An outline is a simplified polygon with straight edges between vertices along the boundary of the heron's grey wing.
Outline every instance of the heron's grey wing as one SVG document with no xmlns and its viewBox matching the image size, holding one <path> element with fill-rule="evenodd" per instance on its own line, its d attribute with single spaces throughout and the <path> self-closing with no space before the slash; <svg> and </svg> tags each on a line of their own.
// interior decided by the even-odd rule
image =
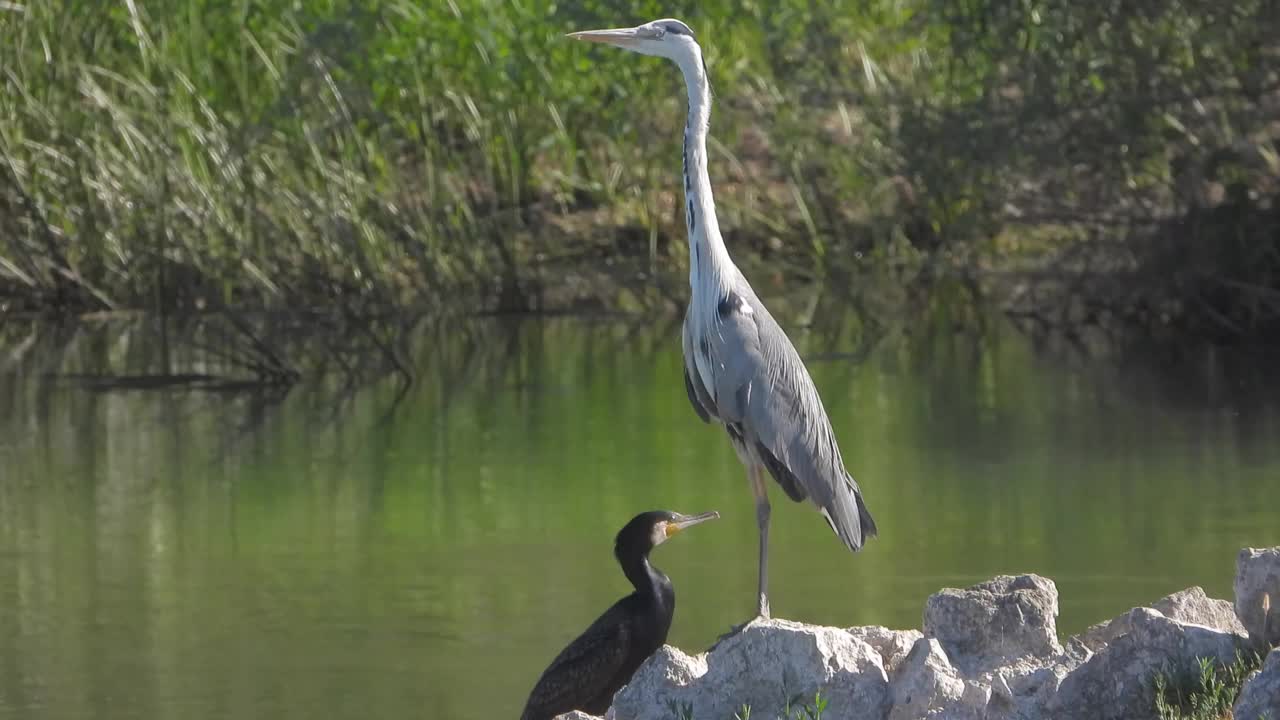
<svg viewBox="0 0 1280 720">
<path fill-rule="evenodd" d="M 614 605 L 577 638 L 561 651 L 544 672 L 532 691 L 521 716 L 521 720 L 549 720 L 559 714 L 582 708 L 608 688 L 624 665 L 630 645 L 631 635 L 630 624 L 620 605 Z"/>
<path fill-rule="evenodd" d="M 682 330 L 683 371 L 685 388 L 690 402 L 696 413 L 707 424 L 714 417 L 718 417 L 714 402 L 709 392 L 703 383 L 701 375 L 697 370 L 693 353 L 694 343 L 687 318 Z"/>
<path fill-rule="evenodd" d="M 794 500 L 808 497 L 823 513 L 831 527 L 847 546 L 856 551 L 876 530 L 856 483 L 845 469 L 835 436 L 813 381 L 790 340 L 755 296 L 735 293 L 720 303 L 716 329 L 711 339 L 717 374 L 713 396 L 723 422 L 737 422 L 757 444 L 756 449 L 770 472 Z"/>
<path fill-rule="evenodd" d="M 706 407 L 700 402 L 698 394 L 698 388 L 694 387 L 688 367 L 686 366 L 683 371 L 684 381 L 686 391 L 695 412 L 704 423 L 710 423 L 710 416 Z M 700 377 L 697 382 L 701 384 Z"/>
</svg>

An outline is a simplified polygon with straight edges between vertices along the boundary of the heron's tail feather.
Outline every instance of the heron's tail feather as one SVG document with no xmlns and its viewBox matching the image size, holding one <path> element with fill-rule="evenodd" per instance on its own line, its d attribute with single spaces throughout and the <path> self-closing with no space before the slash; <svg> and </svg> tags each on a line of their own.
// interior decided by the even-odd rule
<svg viewBox="0 0 1280 720">
<path fill-rule="evenodd" d="M 860 490 L 851 477 L 847 477 L 847 492 L 837 492 L 833 498 L 832 507 L 820 509 L 833 530 L 849 549 L 855 552 L 859 551 L 868 539 L 877 536 L 877 527 L 864 501 Z"/>
<path fill-rule="evenodd" d="M 864 540 L 871 538 L 876 537 L 878 533 L 876 525 L 862 497 L 860 490 L 855 489 L 854 493 L 858 508 L 860 526 L 862 531 Z"/>
</svg>

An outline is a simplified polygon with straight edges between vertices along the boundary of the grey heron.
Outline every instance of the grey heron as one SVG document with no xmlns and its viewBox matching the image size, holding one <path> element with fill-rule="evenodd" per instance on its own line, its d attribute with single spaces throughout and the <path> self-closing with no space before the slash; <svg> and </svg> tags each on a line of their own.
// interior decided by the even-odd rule
<svg viewBox="0 0 1280 720">
<path fill-rule="evenodd" d="M 746 472 L 754 497 L 759 538 L 757 616 L 768 619 L 768 536 L 771 510 L 763 472 L 767 471 L 793 501 L 811 500 L 847 548 L 856 552 L 877 530 L 856 482 L 845 468 L 830 421 L 813 382 L 796 349 L 730 257 L 719 230 L 708 172 L 707 142 L 711 96 L 702 50 L 689 27 L 677 19 L 662 19 L 634 27 L 570 33 L 570 37 L 673 60 L 683 73 L 688 95 L 688 112 L 683 144 L 685 210 L 689 240 L 691 297 L 683 322 L 684 386 L 694 410 L 703 421 L 722 424 Z"/>
</svg>

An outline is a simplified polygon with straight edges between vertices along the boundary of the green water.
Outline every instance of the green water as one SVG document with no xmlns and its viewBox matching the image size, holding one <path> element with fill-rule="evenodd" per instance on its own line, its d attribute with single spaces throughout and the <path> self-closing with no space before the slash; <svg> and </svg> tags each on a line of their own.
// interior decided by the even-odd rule
<svg viewBox="0 0 1280 720">
<path fill-rule="evenodd" d="M 634 319 L 477 320 L 425 335 L 415 343 L 419 380 L 399 402 L 391 379 L 344 396 L 338 380 L 300 387 L 278 405 L 247 393 L 95 392 L 48 374 L 147 364 L 156 343 L 124 333 L 85 332 L 48 350 L 14 342 L 0 355 L 0 718 L 515 718 L 531 684 L 556 651 L 628 587 L 610 558 L 612 534 L 633 514 L 645 509 L 719 510 L 724 517 L 666 543 L 654 556 L 672 578 L 680 600 L 670 641 L 696 651 L 754 608 L 755 528 L 746 478 L 720 432 L 698 422 L 683 395 L 676 324 L 638 329 Z M 942 586 L 962 586 L 1002 572 L 1039 572 L 1059 584 L 1064 634 L 1191 584 L 1229 598 L 1235 552 L 1243 545 L 1280 544 L 1275 501 L 1280 471 L 1280 417 L 1266 377 L 1207 353 L 1180 361 L 1085 361 L 1067 345 L 1039 344 L 997 321 L 979 335 L 942 328 L 893 334 L 853 361 L 849 332 L 796 333 L 882 534 L 858 556 L 846 553 L 817 514 L 774 493 L 772 603 L 775 615 L 821 623 L 918 627 L 925 596 Z"/>
</svg>

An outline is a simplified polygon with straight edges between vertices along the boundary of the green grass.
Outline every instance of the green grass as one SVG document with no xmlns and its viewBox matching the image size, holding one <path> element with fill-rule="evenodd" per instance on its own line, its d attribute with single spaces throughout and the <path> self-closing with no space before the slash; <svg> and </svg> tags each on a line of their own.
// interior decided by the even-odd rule
<svg viewBox="0 0 1280 720">
<path fill-rule="evenodd" d="M 827 698 L 823 698 L 820 690 L 815 693 L 812 705 L 798 696 L 790 698 L 784 707 L 781 720 L 821 720 L 828 704 Z"/>
<path fill-rule="evenodd" d="M 855 267 L 919 267 L 923 253 L 946 249 L 954 263 L 973 265 L 963 248 L 1000 232 L 1010 205 L 1088 223 L 1094 215 L 1145 212 L 1139 201 L 1178 206 L 1168 191 L 1175 162 L 1196 162 L 1256 130 L 1250 104 L 1232 98 L 1270 84 L 1274 32 L 1250 1 L 1223 15 L 1205 0 L 1163 0 L 1142 13 L 1059 2 L 957 3 L 935 0 L 741 1 L 542 4 L 504 0 L 289 0 L 176 0 L 93 4 L 20 1 L 0 4 L 0 267 L 0 309 L 385 307 L 534 307 L 570 273 L 609 306 L 628 302 L 617 286 L 686 267 L 677 167 L 685 93 L 670 63 L 567 41 L 564 32 L 675 15 L 688 19 L 703 40 L 716 97 L 710 155 L 722 226 L 743 263 L 766 261 L 782 275 L 812 276 Z M 1198 111 L 1179 92 L 1207 98 Z"/>
<path fill-rule="evenodd" d="M 1155 694 L 1155 708 L 1160 720 L 1231 720 L 1233 706 L 1246 679 L 1261 666 L 1261 658 L 1253 653 L 1238 653 L 1234 663 L 1221 668 L 1210 659 L 1201 658 L 1195 668 L 1179 670 L 1167 670 L 1158 674 L 1154 680 Z"/>
<path fill-rule="evenodd" d="M 618 252 L 595 235 L 629 225 L 680 238 L 674 203 L 684 100 L 676 71 L 666 63 L 592 49 L 562 38 L 567 30 L 658 16 L 667 7 L 647 2 L 622 15 L 607 3 L 586 3 L 573 11 L 496 0 L 224 3 L 183 0 L 101 6 L 31 2 L 0 8 L 0 194 L 0 293 L 88 307 L 320 304 L 354 298 L 380 305 L 412 303 L 461 291 L 491 293 L 545 256 Z M 718 92 L 715 161 L 727 223 L 759 235 L 791 235 L 785 217 L 816 213 L 815 192 L 867 194 L 879 173 L 867 166 L 874 154 L 849 142 L 837 157 L 814 113 L 833 118 L 866 91 L 865 69 L 843 61 L 834 73 L 794 64 L 810 42 L 791 28 L 824 27 L 824 57 L 844 56 L 851 48 L 909 54 L 911 45 L 885 46 L 886 33 L 908 16 L 882 17 L 892 3 L 809 11 L 797 2 L 771 7 L 713 1 L 685 14 L 709 37 L 708 54 Z M 769 158 L 743 157 L 741 135 L 751 129 L 769 146 Z M 648 261 L 677 266 L 684 261 L 680 246 L 658 255 L 651 243 Z M 552 222 L 598 206 L 609 210 L 561 227 Z M 830 238 L 816 225 L 807 230 L 815 257 Z M 730 187 L 749 178 L 782 189 L 767 199 L 759 186 Z M 567 233 L 592 240 L 579 246 L 562 239 Z M 813 165 L 822 165 L 823 185 L 810 178 Z"/>
<path fill-rule="evenodd" d="M 786 698 L 781 711 L 777 716 L 776 720 L 821 720 L 828 705 L 828 700 L 822 696 L 821 690 L 817 690 L 814 695 L 812 703 L 807 702 L 802 695 L 791 695 Z M 668 709 L 675 720 L 695 720 L 691 703 L 678 703 L 671 699 L 668 703 Z M 752 706 L 744 703 L 739 710 L 734 713 L 732 720 L 751 720 L 752 714 Z"/>
</svg>

